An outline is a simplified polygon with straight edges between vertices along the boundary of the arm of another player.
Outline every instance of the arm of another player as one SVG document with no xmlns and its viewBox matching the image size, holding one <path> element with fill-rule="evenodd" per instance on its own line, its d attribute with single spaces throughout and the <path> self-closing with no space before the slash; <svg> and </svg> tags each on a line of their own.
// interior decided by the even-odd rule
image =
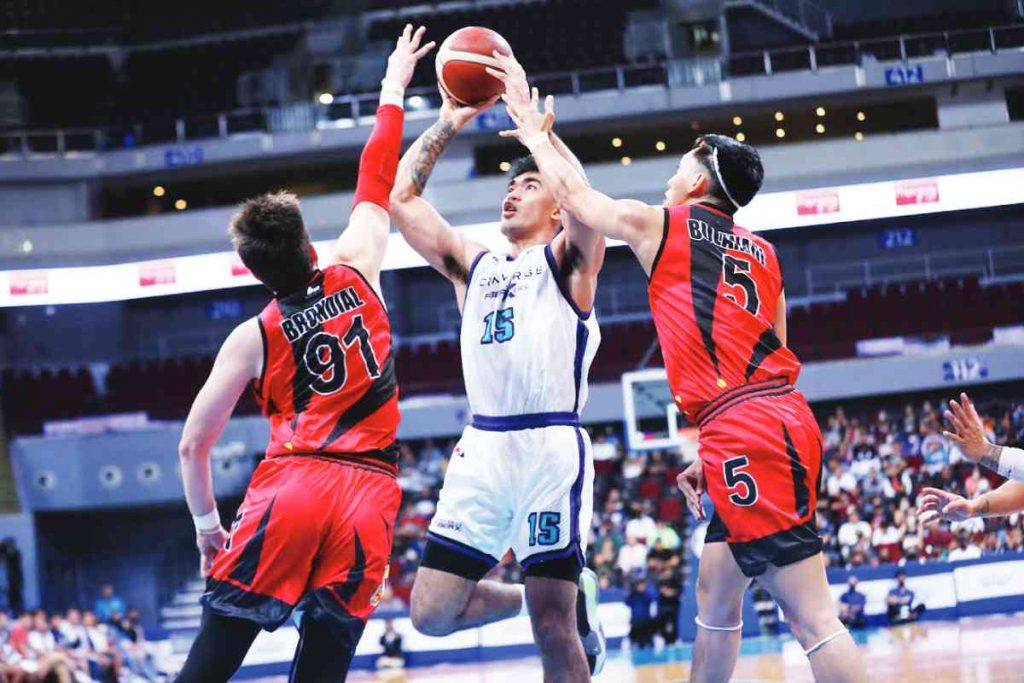
<svg viewBox="0 0 1024 683">
<path fill-rule="evenodd" d="M 458 105 L 441 89 L 443 102 L 438 121 L 420 136 L 401 158 L 394 188 L 391 195 L 391 216 L 407 243 L 433 267 L 453 283 L 460 303 L 464 294 L 470 266 L 477 255 L 486 250 L 481 244 L 466 239 L 448 223 L 422 195 L 436 162 L 459 130 L 481 112 L 493 105 L 495 98 L 475 107 L 464 107 Z"/>
<path fill-rule="evenodd" d="M 562 211 L 562 224 L 564 229 L 551 243 L 552 251 L 563 272 L 567 274 L 569 287 L 576 305 L 582 310 L 591 310 L 596 296 L 597 276 L 604 261 L 605 251 L 605 240 L 604 235 L 588 226 L 569 211 Z M 530 107 L 531 92 L 525 71 L 514 57 L 495 52 L 495 56 L 501 65 L 502 70 L 486 69 L 490 74 L 503 82 L 505 89 L 503 98 L 508 106 L 519 110 Z M 554 114 L 545 115 L 543 130 L 548 133 L 549 140 L 559 155 L 565 160 L 589 188 L 589 183 L 582 165 L 570 149 L 552 130 Z M 513 131 L 503 131 L 499 134 L 504 137 L 514 136 Z"/>
<path fill-rule="evenodd" d="M 220 437 L 240 396 L 250 382 L 261 375 L 263 358 L 263 343 L 256 319 L 250 319 L 237 327 L 226 339 L 219 352 L 210 375 L 194 401 L 185 424 L 179 446 L 179 456 L 186 500 L 197 527 L 197 542 L 201 555 L 201 572 L 206 577 L 216 552 L 222 547 L 228 536 L 221 524 L 217 512 L 209 457 L 211 448 Z"/>
<path fill-rule="evenodd" d="M 553 100 L 549 95 L 545 102 L 545 114 L 538 110 L 538 94 L 535 88 L 529 106 L 519 107 L 509 102 L 508 113 L 518 128 L 511 134 L 528 148 L 536 161 L 544 182 L 562 209 L 567 211 L 584 224 L 608 237 L 625 241 L 632 249 L 646 271 L 650 273 L 663 233 L 664 215 L 663 208 L 628 199 L 616 200 L 590 187 L 585 180 L 557 150 L 545 129 L 548 124 L 546 120 L 554 115 Z"/>
<path fill-rule="evenodd" d="M 785 347 L 787 344 L 787 306 L 784 289 L 782 290 L 777 300 L 777 304 L 775 317 L 774 328 L 775 334 Z"/>
<path fill-rule="evenodd" d="M 1000 446 L 987 441 L 984 431 L 984 426 L 973 404 L 966 393 L 960 393 L 960 403 L 954 400 L 949 401 L 950 410 L 945 412 L 945 417 L 953 427 L 954 432 L 944 431 L 944 436 L 954 442 L 969 461 L 976 462 L 1006 478 L 1024 482 L 1024 449 Z"/>
<path fill-rule="evenodd" d="M 918 517 L 922 524 L 929 524 L 940 520 L 953 521 L 961 521 L 974 517 L 987 517 L 1004 516 L 1024 511 L 1024 482 L 1009 481 L 972 501 L 956 494 L 929 487 L 923 489 L 917 508 Z"/>
<path fill-rule="evenodd" d="M 388 60 L 387 70 L 383 80 L 375 125 L 363 150 L 360 160 L 358 181 L 349 224 L 336 243 L 335 261 L 357 268 L 378 290 L 380 268 L 387 247 L 390 228 L 389 211 L 389 198 L 395 182 L 402 136 L 404 91 L 412 77 L 416 63 L 433 48 L 434 42 L 419 46 L 426 28 L 422 26 L 413 33 L 411 24 L 406 26 Z"/>
</svg>

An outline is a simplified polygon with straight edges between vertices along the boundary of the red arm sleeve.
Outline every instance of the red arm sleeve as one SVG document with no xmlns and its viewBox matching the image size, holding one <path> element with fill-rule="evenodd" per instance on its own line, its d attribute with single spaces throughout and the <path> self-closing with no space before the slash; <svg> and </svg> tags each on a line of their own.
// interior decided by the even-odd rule
<svg viewBox="0 0 1024 683">
<path fill-rule="evenodd" d="M 397 172 L 403 127 L 404 113 L 400 107 L 389 104 L 379 106 L 376 115 L 376 122 L 360 158 L 358 181 L 353 206 L 365 201 L 376 204 L 389 211 L 389 199 Z"/>
</svg>

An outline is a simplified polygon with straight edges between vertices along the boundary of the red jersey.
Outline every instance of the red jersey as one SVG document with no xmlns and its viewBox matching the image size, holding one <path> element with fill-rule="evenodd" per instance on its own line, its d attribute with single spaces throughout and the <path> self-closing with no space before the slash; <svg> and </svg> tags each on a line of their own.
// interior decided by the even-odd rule
<svg viewBox="0 0 1024 683">
<path fill-rule="evenodd" d="M 361 274 L 349 266 L 335 265 L 318 272 L 303 290 L 272 300 L 258 316 L 265 352 L 263 372 L 255 387 L 257 397 L 272 427 L 266 457 L 297 454 L 361 455 L 358 460 L 395 472 L 395 460 L 390 453 L 399 424 L 398 393 L 391 347 L 391 332 L 386 309 L 377 294 Z"/>
<path fill-rule="evenodd" d="M 781 269 L 775 250 L 767 241 L 738 226 L 727 215 L 705 204 L 678 206 L 666 209 L 664 235 L 653 265 L 649 285 L 649 301 L 665 363 L 668 378 L 678 409 L 697 422 L 699 411 L 721 395 L 748 384 L 777 378 L 794 385 L 801 369 L 797 357 L 775 336 L 774 327 L 777 304 L 783 285 Z"/>
</svg>

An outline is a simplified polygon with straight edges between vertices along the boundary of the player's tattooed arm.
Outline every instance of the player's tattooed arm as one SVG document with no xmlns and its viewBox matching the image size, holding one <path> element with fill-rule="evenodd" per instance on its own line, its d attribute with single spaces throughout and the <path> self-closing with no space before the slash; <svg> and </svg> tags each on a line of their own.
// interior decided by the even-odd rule
<svg viewBox="0 0 1024 683">
<path fill-rule="evenodd" d="M 439 120 L 421 136 L 417 155 L 411 170 L 413 188 L 417 196 L 421 196 L 431 175 L 438 159 L 454 137 L 457 131 L 456 127 L 451 121 Z"/>
<path fill-rule="evenodd" d="M 989 444 L 987 452 L 978 460 L 979 464 L 993 471 L 998 472 L 999 470 L 999 461 L 1004 447 L 994 444 Z"/>
</svg>

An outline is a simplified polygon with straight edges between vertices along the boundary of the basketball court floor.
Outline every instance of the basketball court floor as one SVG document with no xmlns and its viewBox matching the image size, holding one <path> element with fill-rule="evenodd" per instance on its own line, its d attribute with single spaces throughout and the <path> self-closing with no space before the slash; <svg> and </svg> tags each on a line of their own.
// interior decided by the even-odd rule
<svg viewBox="0 0 1024 683">
<path fill-rule="evenodd" d="M 950 622 L 928 622 L 894 628 L 871 629 L 854 634 L 865 655 L 872 683 L 903 683 L 910 681 L 981 683 L 1024 681 L 1024 614 L 982 617 Z M 360 673 L 351 675 L 349 681 L 414 681 L 419 683 L 522 683 L 541 680 L 539 660 L 504 661 L 475 665 L 445 665 L 389 674 Z M 798 682 L 813 681 L 810 668 L 797 643 L 789 636 L 779 638 L 762 637 L 745 640 L 734 678 L 735 682 L 788 681 Z M 595 680 L 611 683 L 664 683 L 687 680 L 691 650 L 690 646 L 677 646 L 656 652 L 616 653 L 610 658 L 603 674 Z M 280 683 L 286 678 L 267 679 L 264 683 Z"/>
</svg>

